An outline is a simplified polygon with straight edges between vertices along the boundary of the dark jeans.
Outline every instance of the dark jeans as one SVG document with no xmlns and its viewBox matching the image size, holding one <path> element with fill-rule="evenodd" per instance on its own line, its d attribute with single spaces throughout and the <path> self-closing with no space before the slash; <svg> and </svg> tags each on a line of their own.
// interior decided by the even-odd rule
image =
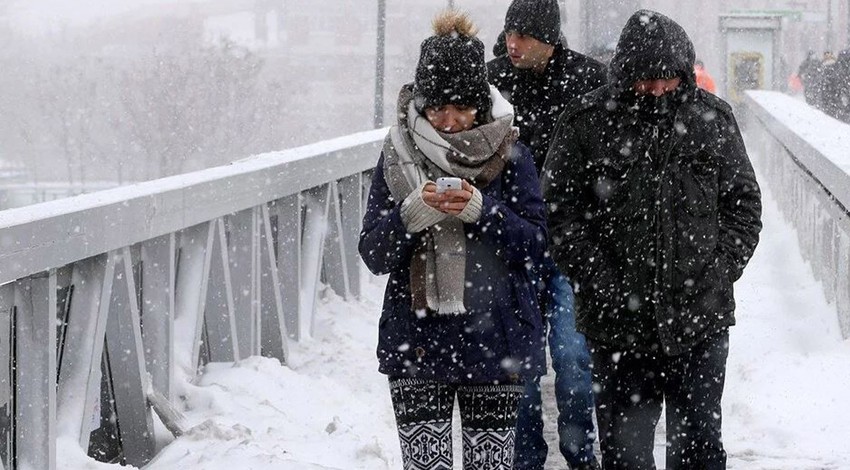
<svg viewBox="0 0 850 470">
<path fill-rule="evenodd" d="M 543 278 L 546 286 L 545 303 L 549 327 L 548 339 L 555 379 L 555 394 L 558 411 L 558 427 L 560 450 L 567 462 L 572 466 L 593 462 L 594 425 L 592 420 L 593 406 L 593 395 L 591 386 L 590 356 L 584 336 L 576 331 L 573 292 L 566 277 L 552 265 Z M 543 438 L 542 404 L 540 384 L 537 380 L 527 384 L 524 396 L 521 400 L 517 424 L 516 470 L 543 470 L 549 448 Z"/>
<path fill-rule="evenodd" d="M 679 356 L 666 356 L 662 353 L 647 353 L 614 349 L 591 341 L 598 424 L 604 470 L 626 469 L 633 470 L 656 469 L 653 454 L 655 429 L 665 402 L 667 434 L 666 470 L 717 470 L 726 468 L 726 457 L 721 438 L 721 403 L 728 352 L 728 330 L 724 329 L 708 338 L 689 352 Z"/>
</svg>

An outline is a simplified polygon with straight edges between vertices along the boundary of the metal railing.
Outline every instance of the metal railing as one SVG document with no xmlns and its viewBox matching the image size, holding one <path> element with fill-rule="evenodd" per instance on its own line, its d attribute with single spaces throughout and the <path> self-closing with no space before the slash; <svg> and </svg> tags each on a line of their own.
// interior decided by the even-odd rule
<svg viewBox="0 0 850 470">
<path fill-rule="evenodd" d="M 155 450 L 151 396 L 175 400 L 176 375 L 190 381 L 207 361 L 232 361 L 259 354 L 287 361 L 287 341 L 311 334 L 316 297 L 321 282 L 347 298 L 359 295 L 361 274 L 357 245 L 369 174 L 376 161 L 385 130 L 376 130 L 286 151 L 249 158 L 226 166 L 0 212 L 0 428 L 0 468 L 55 469 L 57 437 L 70 438 L 99 459 L 141 466 L 152 458 Z"/>
<path fill-rule="evenodd" d="M 815 277 L 821 282 L 828 301 L 836 304 L 843 337 L 850 337 L 850 125 L 842 123 L 808 106 L 805 102 L 777 92 L 753 91 L 747 93 L 745 104 L 747 138 L 760 173 L 766 178 L 785 218 L 795 226 L 801 251 L 812 267 Z"/>
<path fill-rule="evenodd" d="M 17 183 L 0 182 L 0 211 L 69 197 L 114 188 L 122 185 L 117 182 L 107 181 L 96 181 L 77 184 L 72 184 L 59 182 L 45 183 L 47 182 L 29 183 L 15 182 Z"/>
</svg>

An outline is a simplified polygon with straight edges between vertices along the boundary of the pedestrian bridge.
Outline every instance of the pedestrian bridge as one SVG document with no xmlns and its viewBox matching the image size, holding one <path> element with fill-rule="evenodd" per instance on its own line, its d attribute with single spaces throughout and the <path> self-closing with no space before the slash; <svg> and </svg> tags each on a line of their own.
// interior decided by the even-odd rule
<svg viewBox="0 0 850 470">
<path fill-rule="evenodd" d="M 159 433 L 178 435 L 185 432 L 177 386 L 193 380 L 204 363 L 238 361 L 255 355 L 289 361 L 291 344 L 313 336 L 320 286 L 327 286 L 346 299 L 357 300 L 366 281 L 357 256 L 357 240 L 372 168 L 386 130 L 376 130 L 289 150 L 252 157 L 221 167 L 0 212 L 0 468 L 45 470 L 57 468 L 57 441 L 70 442 L 99 461 L 143 466 L 154 459 Z M 761 183 L 771 191 L 784 218 L 796 228 L 797 242 L 829 302 L 835 306 L 843 338 L 850 335 L 850 127 L 829 118 L 796 99 L 774 92 L 750 92 L 739 114 Z"/>
</svg>

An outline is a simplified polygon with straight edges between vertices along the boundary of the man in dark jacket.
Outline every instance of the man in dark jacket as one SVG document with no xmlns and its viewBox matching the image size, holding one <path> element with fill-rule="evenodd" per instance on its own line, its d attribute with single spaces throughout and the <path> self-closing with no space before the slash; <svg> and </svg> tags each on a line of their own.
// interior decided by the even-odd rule
<svg viewBox="0 0 850 470">
<path fill-rule="evenodd" d="M 646 9 L 631 16 L 622 33 L 609 71 L 609 84 L 589 94 L 563 114 L 543 172 L 543 190 L 549 213 L 552 257 L 575 284 L 578 329 L 586 335 L 591 346 L 598 422 L 604 469 L 653 469 L 654 430 L 666 401 L 667 469 L 724 469 L 726 458 L 721 439 L 721 400 L 728 348 L 728 327 L 734 324 L 733 282 L 738 279 L 756 247 L 761 226 L 760 191 L 732 111 L 724 101 L 695 87 L 694 48 L 685 31 L 671 19 Z"/>
<path fill-rule="evenodd" d="M 569 102 L 605 83 L 604 66 L 592 59 L 567 48 L 566 41 L 561 33 L 559 8 L 556 0 L 514 0 L 507 11 L 503 37 L 505 53 L 488 63 L 489 79 L 515 107 L 516 122 L 520 129 L 519 139 L 531 149 L 538 172 L 542 166 L 552 138 L 557 120 Z M 592 450 L 595 434 L 592 418 L 593 398 L 591 386 L 590 357 L 584 337 L 576 331 L 572 294 L 568 280 L 559 272 L 548 256 L 538 269 L 542 298 L 549 324 L 549 343 L 555 377 L 555 394 L 559 411 L 558 426 L 561 452 L 572 469 L 597 468 L 597 463 Z M 521 405 L 518 421 L 515 470 L 542 470 L 549 450 L 543 435 L 540 382 L 528 383 Z"/>
<path fill-rule="evenodd" d="M 570 101 L 605 84 L 606 79 L 605 66 L 593 59 L 568 48 L 564 37 L 561 33 L 559 8 L 556 0 L 513 0 L 506 15 L 504 40 L 507 52 L 488 62 L 489 81 L 515 106 L 516 123 L 520 129 L 520 141 L 532 150 L 538 170 L 542 167 L 558 118 Z"/>
<path fill-rule="evenodd" d="M 824 112 L 837 119 L 845 122 L 850 123 L 850 49 L 846 49 L 839 53 L 835 63 L 826 69 L 823 75 L 821 104 Z"/>
<path fill-rule="evenodd" d="M 817 86 L 822 66 L 821 61 L 814 50 L 810 50 L 807 55 L 806 59 L 802 62 L 798 70 L 798 75 L 802 81 L 805 99 L 808 104 L 817 107 L 820 93 Z"/>
</svg>

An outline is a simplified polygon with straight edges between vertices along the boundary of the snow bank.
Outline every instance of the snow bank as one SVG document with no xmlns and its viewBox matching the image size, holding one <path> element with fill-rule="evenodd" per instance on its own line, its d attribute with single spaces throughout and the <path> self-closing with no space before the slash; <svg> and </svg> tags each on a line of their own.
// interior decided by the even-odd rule
<svg viewBox="0 0 850 470">
<path fill-rule="evenodd" d="M 793 228 L 785 223 L 775 203 L 766 191 L 762 241 L 742 279 L 736 285 L 738 305 L 736 316 L 738 323 L 731 331 L 726 389 L 724 397 L 724 441 L 730 457 L 730 469 L 850 469 L 850 448 L 847 444 L 850 426 L 850 340 L 842 340 L 835 307 L 826 302 L 821 285 L 814 280 L 812 270 L 801 256 Z"/>
<path fill-rule="evenodd" d="M 398 446 L 385 378 L 378 373 L 374 350 L 376 343 L 376 324 L 381 306 L 371 299 L 382 299 L 381 286 L 368 286 L 362 303 L 346 303 L 331 293 L 330 300 L 323 301 L 315 338 L 292 344 L 292 367 L 284 367 L 275 359 L 253 357 L 235 364 L 210 364 L 197 384 L 187 385 L 184 402 L 192 430 L 163 450 L 148 469 L 190 468 L 205 469 L 381 469 L 399 468 Z"/>
</svg>

